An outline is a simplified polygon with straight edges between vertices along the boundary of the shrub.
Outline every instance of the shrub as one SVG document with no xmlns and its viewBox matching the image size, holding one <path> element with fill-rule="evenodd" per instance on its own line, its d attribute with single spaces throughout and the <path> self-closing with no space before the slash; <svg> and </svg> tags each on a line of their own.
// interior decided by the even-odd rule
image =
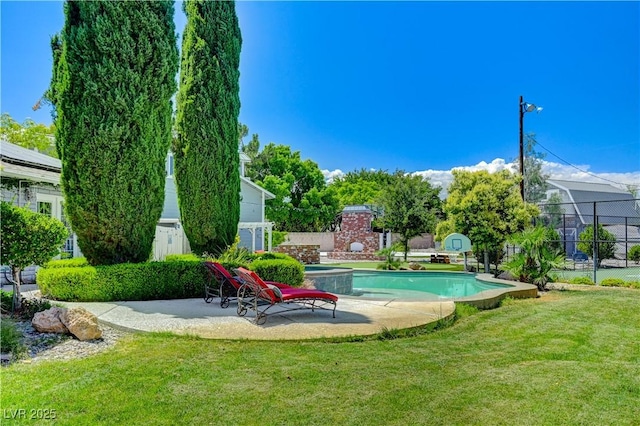
<svg viewBox="0 0 640 426">
<path fill-rule="evenodd" d="M 48 300 L 44 299 L 36 298 L 28 298 L 24 299 L 20 310 L 18 314 L 19 318 L 26 320 L 32 320 L 34 316 L 37 312 L 41 312 L 51 308 L 51 304 Z"/>
<path fill-rule="evenodd" d="M 626 283 L 623 279 L 615 278 L 607 278 L 602 280 L 600 284 L 603 286 L 626 287 Z"/>
<path fill-rule="evenodd" d="M 628 284 L 629 288 L 636 289 L 640 289 L 640 281 L 629 281 Z"/>
<path fill-rule="evenodd" d="M 166 255 L 165 260 L 165 262 L 184 261 L 202 261 L 202 258 L 192 253 L 187 253 L 189 254 L 170 254 Z"/>
<path fill-rule="evenodd" d="M 575 277 L 571 278 L 567 283 L 571 284 L 594 285 L 595 284 L 591 278 L 586 276 L 583 276 L 579 277 Z"/>
<path fill-rule="evenodd" d="M 284 253 L 272 252 L 265 252 L 263 253 L 257 254 L 254 256 L 254 260 L 272 260 L 277 259 L 284 260 L 282 259 L 291 260 L 295 260 L 294 258 Z"/>
<path fill-rule="evenodd" d="M 640 245 L 639 245 L 632 246 L 627 255 L 628 260 L 634 261 L 636 263 L 640 263 Z"/>
<path fill-rule="evenodd" d="M 20 358 L 26 351 L 26 347 L 22 342 L 22 333 L 17 328 L 15 323 L 8 319 L 4 318 L 0 320 L 0 352 L 5 353 L 11 353 L 14 358 Z"/>
<path fill-rule="evenodd" d="M 511 260 L 504 265 L 505 269 L 521 281 L 537 285 L 540 290 L 544 290 L 548 282 L 553 282 L 555 279 L 552 269 L 556 269 L 562 267 L 564 263 L 564 256 L 559 249 L 552 244 L 550 238 L 555 238 L 556 232 L 543 227 L 536 227 L 527 229 L 511 237 L 509 240 L 520 247 L 520 252 L 516 253 Z"/>
<path fill-rule="evenodd" d="M 287 284 L 295 287 L 299 287 L 303 284 L 304 278 L 304 266 L 299 262 L 294 259 L 291 258 L 287 259 L 258 259 L 253 261 L 248 267 L 255 272 L 264 280 L 274 281 Z"/>
<path fill-rule="evenodd" d="M 396 243 L 389 247 L 376 251 L 375 254 L 385 258 L 384 262 L 377 265 L 375 268 L 385 270 L 397 270 L 403 262 L 395 259 L 395 255 L 398 250 L 401 249 L 400 245 Z"/>
<path fill-rule="evenodd" d="M 25 320 L 32 320 L 35 314 L 36 313 L 51 308 L 51 304 L 48 300 L 31 298 L 23 299 L 19 309 L 13 309 L 13 292 L 0 291 L 0 303 L 3 313 L 11 313 L 16 317 Z"/>
<path fill-rule="evenodd" d="M 52 260 L 46 263 L 43 267 L 50 268 L 58 268 L 77 267 L 81 267 L 88 266 L 88 261 L 83 257 L 79 257 L 77 258 L 57 260 Z"/>
<path fill-rule="evenodd" d="M 1 290 L 0 291 L 0 305 L 3 313 L 12 311 L 13 301 L 13 294 L 14 293 Z"/>
<path fill-rule="evenodd" d="M 43 268 L 38 273 L 38 282 L 43 295 L 51 299 L 70 301 L 98 301 L 174 299 L 197 297 L 201 297 L 207 275 L 203 262 L 183 261 L 173 262 L 154 262 L 135 264 L 121 264 L 105 266 L 89 266 L 81 268 Z"/>
</svg>

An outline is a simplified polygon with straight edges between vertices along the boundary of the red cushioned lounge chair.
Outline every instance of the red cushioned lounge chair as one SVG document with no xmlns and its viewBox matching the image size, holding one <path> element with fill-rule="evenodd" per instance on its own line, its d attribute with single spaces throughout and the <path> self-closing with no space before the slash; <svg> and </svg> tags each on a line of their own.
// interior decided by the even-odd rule
<svg viewBox="0 0 640 426">
<path fill-rule="evenodd" d="M 333 318 L 335 318 L 335 311 L 338 299 L 336 295 L 321 290 L 297 288 L 284 285 L 274 285 L 275 283 L 264 282 L 255 272 L 243 268 L 239 268 L 234 270 L 243 283 L 238 291 L 238 305 L 237 312 L 239 316 L 245 316 L 249 308 L 256 312 L 256 324 L 260 325 L 266 323 L 266 311 L 276 305 L 283 307 L 288 311 L 303 309 L 324 309 L 333 311 Z"/>
<path fill-rule="evenodd" d="M 208 278 L 205 282 L 205 290 L 204 299 L 206 303 L 211 303 L 215 297 L 220 297 L 220 305 L 223 309 L 229 306 L 231 299 L 237 298 L 238 291 L 242 285 L 242 281 L 240 277 L 234 276 L 221 264 L 217 262 L 206 261 L 205 265 L 209 274 Z M 285 284 L 267 281 L 266 285 L 274 285 L 280 288 L 292 288 Z"/>
</svg>

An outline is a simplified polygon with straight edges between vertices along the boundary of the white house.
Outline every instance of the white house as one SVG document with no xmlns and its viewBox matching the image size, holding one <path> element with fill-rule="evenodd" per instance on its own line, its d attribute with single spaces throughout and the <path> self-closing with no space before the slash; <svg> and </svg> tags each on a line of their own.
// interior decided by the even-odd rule
<svg viewBox="0 0 640 426">
<path fill-rule="evenodd" d="M 238 225 L 238 231 L 240 238 L 240 246 L 248 249 L 253 252 L 259 250 L 271 251 L 271 238 L 273 223 L 266 221 L 265 214 L 265 200 L 276 198 L 274 194 L 260 187 L 245 176 L 246 165 L 250 162 L 250 158 L 245 154 L 240 152 L 240 176 L 241 184 L 240 221 Z M 169 230 L 156 233 L 157 243 L 161 244 L 165 235 L 174 235 L 178 239 L 178 243 L 160 250 L 166 250 L 165 255 L 171 253 L 189 253 L 188 243 L 180 225 L 180 217 L 177 194 L 174 179 L 174 160 L 172 152 L 167 158 L 167 177 L 165 187 L 165 198 L 164 207 L 160 221 L 159 228 L 164 228 Z M 267 235 L 267 244 L 263 243 Z"/>
<path fill-rule="evenodd" d="M 0 176 L 2 180 L 1 195 L 3 201 L 10 201 L 20 206 L 28 206 L 31 210 L 51 215 L 66 223 L 64 216 L 64 200 L 60 187 L 61 160 L 16 145 L 3 140 L 0 143 L 0 157 L 1 163 Z M 271 237 L 272 223 L 265 221 L 265 200 L 275 198 L 273 194 L 259 187 L 244 176 L 245 165 L 251 160 L 244 154 L 240 152 L 241 194 L 239 233 L 241 240 L 241 245 L 253 251 L 258 250 L 271 249 Z M 154 259 L 160 260 L 170 253 L 189 253 L 188 243 L 181 226 L 176 192 L 173 174 L 173 157 L 170 153 L 167 159 L 167 176 L 165 186 L 165 203 L 161 218 L 156 229 L 156 239 L 154 243 Z M 76 237 L 73 233 L 65 245 L 64 250 L 70 257 L 77 257 L 82 255 L 78 246 Z M 264 234 L 268 235 L 268 245 L 264 246 Z"/>
</svg>

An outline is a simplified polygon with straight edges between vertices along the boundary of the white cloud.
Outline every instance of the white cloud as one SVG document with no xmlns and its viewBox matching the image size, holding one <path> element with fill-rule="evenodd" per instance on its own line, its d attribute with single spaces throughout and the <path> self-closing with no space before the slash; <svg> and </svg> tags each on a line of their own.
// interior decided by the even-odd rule
<svg viewBox="0 0 640 426">
<path fill-rule="evenodd" d="M 327 183 L 331 183 L 334 179 L 344 176 L 345 174 L 342 170 L 338 169 L 331 171 L 325 169 L 321 171 Z"/>
<path fill-rule="evenodd" d="M 550 179 L 600 183 L 609 184 L 626 190 L 628 185 L 634 186 L 640 189 L 640 171 L 623 173 L 593 173 L 589 171 L 590 166 L 584 165 L 574 167 L 552 162 L 543 161 L 542 169 L 543 173 L 548 174 Z M 428 178 L 434 186 L 438 186 L 442 188 L 441 197 L 446 197 L 448 185 L 453 181 L 452 170 L 431 170 L 417 171 L 412 174 L 419 175 L 424 178 Z M 453 169 L 472 171 L 486 170 L 492 173 L 504 170 L 518 171 L 518 166 L 515 162 L 507 163 L 504 159 L 496 158 L 488 164 L 484 161 L 472 166 L 466 166 L 456 167 Z M 326 170 L 322 171 L 327 182 L 331 182 L 334 178 L 345 175 L 340 169 L 332 171 Z"/>
</svg>

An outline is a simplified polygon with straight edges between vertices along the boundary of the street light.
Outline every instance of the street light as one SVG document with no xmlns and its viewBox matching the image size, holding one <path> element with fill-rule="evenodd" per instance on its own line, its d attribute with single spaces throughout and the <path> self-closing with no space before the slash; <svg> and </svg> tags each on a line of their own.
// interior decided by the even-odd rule
<svg viewBox="0 0 640 426">
<path fill-rule="evenodd" d="M 524 158 L 523 135 L 523 125 L 524 113 L 536 111 L 538 113 L 544 109 L 542 107 L 538 107 L 534 104 L 524 102 L 523 97 L 524 96 L 520 96 L 519 101 L 519 165 L 521 177 L 522 179 L 520 183 L 520 190 L 523 201 L 525 200 L 524 169 Z"/>
</svg>

